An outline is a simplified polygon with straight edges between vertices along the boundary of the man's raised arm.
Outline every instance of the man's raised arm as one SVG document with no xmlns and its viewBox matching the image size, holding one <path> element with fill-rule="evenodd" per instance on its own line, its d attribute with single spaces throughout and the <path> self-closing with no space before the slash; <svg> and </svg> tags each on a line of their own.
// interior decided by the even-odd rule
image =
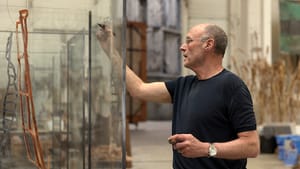
<svg viewBox="0 0 300 169">
<path fill-rule="evenodd" d="M 127 65 L 126 68 L 126 86 L 128 91 L 132 97 L 143 100 L 147 101 L 160 102 L 171 102 L 171 97 L 166 87 L 164 82 L 155 82 L 147 83 L 143 82 L 141 78 L 139 78 Z M 108 29 L 106 25 L 98 24 L 99 28 L 96 33 L 97 38 L 98 42 L 99 40 L 100 46 L 110 58 L 113 64 L 118 64 L 118 65 L 122 64 L 122 60 L 120 55 L 118 51 L 113 47 L 114 34 L 113 33 L 110 29 Z"/>
</svg>

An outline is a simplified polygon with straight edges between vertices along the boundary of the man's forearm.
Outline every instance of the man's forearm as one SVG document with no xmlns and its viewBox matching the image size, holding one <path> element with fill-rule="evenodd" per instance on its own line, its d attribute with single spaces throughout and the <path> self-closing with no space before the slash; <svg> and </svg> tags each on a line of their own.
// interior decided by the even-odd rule
<svg viewBox="0 0 300 169">
<path fill-rule="evenodd" d="M 240 137 L 232 141 L 221 143 L 214 143 L 217 148 L 218 152 L 216 157 L 220 158 L 231 159 L 250 158 L 255 157 L 259 154 L 260 150 L 260 145 L 258 139 L 255 134 L 253 134 L 249 137 Z M 252 131 L 250 132 L 254 133 L 257 131 Z"/>
<path fill-rule="evenodd" d="M 141 78 L 137 76 L 133 70 L 131 70 L 126 64 L 126 87 L 131 96 L 136 97 L 138 97 L 139 93 L 139 87 L 144 83 L 141 79 Z M 116 50 L 112 50 L 110 56 L 112 63 L 112 64 L 114 67 L 119 69 L 118 71 L 120 74 L 121 76 L 121 70 L 123 62 L 123 61 L 118 51 Z"/>
</svg>

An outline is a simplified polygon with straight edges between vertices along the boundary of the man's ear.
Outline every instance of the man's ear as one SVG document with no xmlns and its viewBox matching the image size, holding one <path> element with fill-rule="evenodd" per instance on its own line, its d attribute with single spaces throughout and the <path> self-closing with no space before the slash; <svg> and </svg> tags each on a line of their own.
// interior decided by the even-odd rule
<svg viewBox="0 0 300 169">
<path fill-rule="evenodd" d="M 208 39 L 206 42 L 206 44 L 205 49 L 209 49 L 213 48 L 215 42 L 214 39 Z"/>
</svg>

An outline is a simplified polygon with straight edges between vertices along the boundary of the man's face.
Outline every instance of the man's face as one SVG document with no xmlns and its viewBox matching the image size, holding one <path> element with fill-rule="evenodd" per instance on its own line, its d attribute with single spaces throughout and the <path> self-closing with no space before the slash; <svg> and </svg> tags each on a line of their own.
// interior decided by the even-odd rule
<svg viewBox="0 0 300 169">
<path fill-rule="evenodd" d="M 203 28 L 205 27 L 197 26 L 195 27 L 193 27 L 188 33 L 186 37 L 185 42 L 181 45 L 180 49 L 183 55 L 183 63 L 186 68 L 190 68 L 191 69 L 195 68 L 203 63 L 204 56 L 205 52 L 204 49 L 206 41 L 205 37 L 202 37 L 204 29 L 203 31 Z"/>
</svg>

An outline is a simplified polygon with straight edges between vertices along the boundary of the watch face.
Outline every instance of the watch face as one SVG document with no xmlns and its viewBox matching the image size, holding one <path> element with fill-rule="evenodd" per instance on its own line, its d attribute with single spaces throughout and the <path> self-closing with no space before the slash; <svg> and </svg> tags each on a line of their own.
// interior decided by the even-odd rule
<svg viewBox="0 0 300 169">
<path fill-rule="evenodd" d="M 209 156 L 212 157 L 216 155 L 217 153 L 217 151 L 214 145 L 212 144 L 210 144 L 209 149 Z"/>
</svg>

